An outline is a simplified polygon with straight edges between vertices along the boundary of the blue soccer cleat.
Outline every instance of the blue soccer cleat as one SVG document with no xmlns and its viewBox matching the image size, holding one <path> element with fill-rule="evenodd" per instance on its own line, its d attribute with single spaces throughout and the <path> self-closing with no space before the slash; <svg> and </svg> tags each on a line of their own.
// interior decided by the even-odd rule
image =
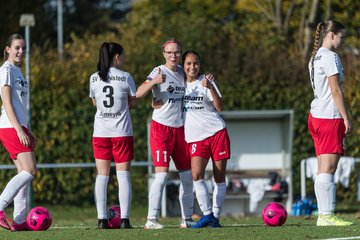
<svg viewBox="0 0 360 240">
<path fill-rule="evenodd" d="M 203 228 L 209 226 L 215 227 L 216 226 L 221 226 L 218 219 L 214 217 L 213 213 L 207 215 L 205 215 L 194 225 L 190 228 Z"/>
<path fill-rule="evenodd" d="M 224 227 L 219 223 L 219 219 L 215 217 L 216 220 L 209 224 L 208 227 L 215 228 L 219 228 Z"/>
</svg>

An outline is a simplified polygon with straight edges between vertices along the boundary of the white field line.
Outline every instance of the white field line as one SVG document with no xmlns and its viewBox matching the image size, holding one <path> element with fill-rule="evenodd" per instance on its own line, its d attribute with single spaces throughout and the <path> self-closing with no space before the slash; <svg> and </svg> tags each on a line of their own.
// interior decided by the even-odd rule
<svg viewBox="0 0 360 240">
<path fill-rule="evenodd" d="M 96 225 L 92 226 L 88 226 L 80 225 L 76 226 L 74 225 L 72 226 L 54 226 L 49 228 L 52 229 L 79 229 L 96 228 Z M 249 227 L 264 226 L 263 224 L 225 224 L 224 227 Z M 169 228 L 178 228 L 179 226 L 179 224 L 166 224 L 164 229 Z M 144 225 L 138 225 L 140 226 L 132 225 L 133 228 L 144 228 Z"/>
<path fill-rule="evenodd" d="M 338 238 L 334 238 L 320 239 L 323 240 L 341 240 L 356 239 L 360 239 L 360 236 L 354 236 L 352 237 L 348 237 Z"/>
</svg>

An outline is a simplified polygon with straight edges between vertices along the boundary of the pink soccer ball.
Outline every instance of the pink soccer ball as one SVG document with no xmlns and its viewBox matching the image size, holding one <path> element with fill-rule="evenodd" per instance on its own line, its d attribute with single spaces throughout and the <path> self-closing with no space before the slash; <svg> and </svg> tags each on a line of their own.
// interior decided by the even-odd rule
<svg viewBox="0 0 360 240">
<path fill-rule="evenodd" d="M 286 222 L 287 218 L 287 211 L 280 203 L 276 202 L 272 202 L 267 205 L 264 208 L 262 212 L 262 218 L 264 223 L 269 226 L 280 226 L 284 224 Z"/>
<path fill-rule="evenodd" d="M 30 210 L 26 219 L 27 224 L 29 229 L 35 231 L 44 231 L 46 230 L 51 226 L 52 222 L 52 216 L 48 209 L 44 208 L 46 207 L 39 206 Z"/>
<path fill-rule="evenodd" d="M 121 218 L 120 210 L 120 206 L 116 205 L 114 205 L 107 210 L 108 224 L 110 228 L 120 228 Z"/>
</svg>

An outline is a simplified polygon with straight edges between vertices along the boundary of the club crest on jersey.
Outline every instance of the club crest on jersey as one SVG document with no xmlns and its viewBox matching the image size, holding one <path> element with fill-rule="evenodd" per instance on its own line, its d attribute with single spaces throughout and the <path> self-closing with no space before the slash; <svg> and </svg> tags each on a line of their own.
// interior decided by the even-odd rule
<svg viewBox="0 0 360 240">
<path fill-rule="evenodd" d="M 169 93 L 173 93 L 175 89 L 175 88 L 170 85 L 169 86 L 167 89 L 167 90 Z"/>
<path fill-rule="evenodd" d="M 22 86 L 20 87 L 28 87 L 28 82 L 20 77 L 18 77 L 16 81 L 17 82 Z"/>
</svg>

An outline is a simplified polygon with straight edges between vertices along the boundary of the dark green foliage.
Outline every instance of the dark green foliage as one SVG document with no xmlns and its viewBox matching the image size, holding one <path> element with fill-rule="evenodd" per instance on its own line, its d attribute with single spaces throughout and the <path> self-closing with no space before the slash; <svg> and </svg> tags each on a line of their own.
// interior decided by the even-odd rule
<svg viewBox="0 0 360 240">
<path fill-rule="evenodd" d="M 307 116 L 313 95 L 308 79 L 307 60 L 303 59 L 294 37 L 289 40 L 275 31 L 275 27 L 260 14 L 236 8 L 233 1 L 213 4 L 217 1 L 170 1 L 165 4 L 160 0 L 140 1 L 123 22 L 114 25 L 115 31 L 98 34 L 86 33 L 80 37 L 73 34 L 69 43 L 65 45 L 66 56 L 64 62 L 58 62 L 55 50 L 46 50 L 37 47 L 32 49 L 31 74 L 31 106 L 32 128 L 39 140 L 36 152 L 38 163 L 93 162 L 91 144 L 94 110 L 89 96 L 88 81 L 90 74 L 96 71 L 98 49 L 103 41 L 117 41 L 125 47 L 126 62 L 122 69 L 131 73 L 138 86 L 144 81 L 147 75 L 154 67 L 163 63 L 161 44 L 169 37 L 177 37 L 183 44 L 183 50 L 194 49 L 199 52 L 202 58 L 202 71 L 214 73 L 215 77 L 223 96 L 225 110 L 294 109 L 293 170 L 294 194 L 300 193 L 299 176 L 301 159 L 314 155 L 313 143 L 307 129 Z M 40 170 L 33 183 L 36 202 L 80 204 L 93 202 L 93 183 L 97 171 L 93 169 Z M 350 41 L 352 48 L 347 48 L 341 54 L 346 75 L 345 84 L 345 92 L 351 111 L 355 132 L 348 139 L 348 155 L 357 157 L 360 153 L 360 140 L 358 127 L 360 94 L 359 87 L 359 59 L 351 49 L 359 48 L 358 36 L 351 35 Z M 139 101 L 136 109 L 131 111 L 134 128 L 135 142 L 135 161 L 147 161 L 147 121 L 151 116 L 150 95 Z M 147 194 L 146 168 L 132 168 L 132 178 L 135 202 L 145 203 Z M 356 182 L 354 173 L 348 193 L 340 189 L 341 198 L 354 202 Z M 117 202 L 117 183 L 113 171 L 109 186 L 109 202 Z M 8 154 L 1 150 L 0 164 L 10 164 Z M 8 179 L 14 175 L 15 171 L 0 171 L 1 179 Z M 298 20 L 292 20 L 289 32 L 297 32 Z M 351 33 L 356 28 L 356 24 L 349 26 Z M 4 187 L 7 181 L 1 181 L 0 190 Z"/>
</svg>

